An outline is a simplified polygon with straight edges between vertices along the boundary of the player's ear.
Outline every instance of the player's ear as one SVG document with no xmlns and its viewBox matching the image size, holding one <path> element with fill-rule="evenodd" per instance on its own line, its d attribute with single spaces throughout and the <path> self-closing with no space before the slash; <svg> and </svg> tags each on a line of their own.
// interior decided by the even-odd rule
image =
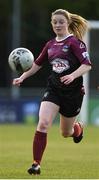
<svg viewBox="0 0 99 180">
<path fill-rule="evenodd" d="M 50 23 L 51 23 L 52 26 L 52 19 Z"/>
</svg>

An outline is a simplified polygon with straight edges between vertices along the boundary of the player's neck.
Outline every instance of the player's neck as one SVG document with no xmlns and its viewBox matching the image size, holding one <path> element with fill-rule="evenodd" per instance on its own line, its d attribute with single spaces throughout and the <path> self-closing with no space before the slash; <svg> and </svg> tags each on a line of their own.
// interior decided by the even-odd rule
<svg viewBox="0 0 99 180">
<path fill-rule="evenodd" d="M 74 35 L 72 34 L 67 34 L 69 35 L 62 36 L 58 36 L 56 37 L 56 41 L 62 41 L 68 38 L 68 37 Z"/>
</svg>

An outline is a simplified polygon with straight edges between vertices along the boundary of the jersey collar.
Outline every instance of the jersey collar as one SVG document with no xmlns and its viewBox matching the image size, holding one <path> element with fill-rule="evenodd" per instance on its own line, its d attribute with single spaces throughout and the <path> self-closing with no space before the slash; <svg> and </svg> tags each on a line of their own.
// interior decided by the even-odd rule
<svg viewBox="0 0 99 180">
<path fill-rule="evenodd" d="M 63 38 L 64 39 L 57 40 L 57 37 L 55 38 L 57 42 L 60 42 L 68 38 L 69 37 L 73 36 L 73 34 L 69 34 L 69 35 Z"/>
</svg>

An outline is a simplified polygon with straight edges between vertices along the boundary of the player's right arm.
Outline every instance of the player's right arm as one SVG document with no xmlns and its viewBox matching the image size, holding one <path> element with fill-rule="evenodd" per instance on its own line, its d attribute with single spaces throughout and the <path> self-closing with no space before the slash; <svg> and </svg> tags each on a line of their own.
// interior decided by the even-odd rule
<svg viewBox="0 0 99 180">
<path fill-rule="evenodd" d="M 13 79 L 13 80 L 12 84 L 15 85 L 20 86 L 21 83 L 27 78 L 31 76 L 37 72 L 41 67 L 42 66 L 38 66 L 37 63 L 36 65 L 34 61 L 33 64 L 30 70 L 29 70 L 25 72 L 18 78 Z"/>
</svg>

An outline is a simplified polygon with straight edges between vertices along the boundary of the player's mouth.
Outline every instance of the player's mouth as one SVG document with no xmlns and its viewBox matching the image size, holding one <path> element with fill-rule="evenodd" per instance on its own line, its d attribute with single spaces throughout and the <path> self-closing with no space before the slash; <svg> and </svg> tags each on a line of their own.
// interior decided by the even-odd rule
<svg viewBox="0 0 99 180">
<path fill-rule="evenodd" d="M 56 31 L 60 31 L 62 29 L 60 28 L 55 28 Z"/>
<path fill-rule="evenodd" d="M 54 30 L 58 33 L 60 33 L 62 29 L 58 28 L 57 28 Z"/>
</svg>

